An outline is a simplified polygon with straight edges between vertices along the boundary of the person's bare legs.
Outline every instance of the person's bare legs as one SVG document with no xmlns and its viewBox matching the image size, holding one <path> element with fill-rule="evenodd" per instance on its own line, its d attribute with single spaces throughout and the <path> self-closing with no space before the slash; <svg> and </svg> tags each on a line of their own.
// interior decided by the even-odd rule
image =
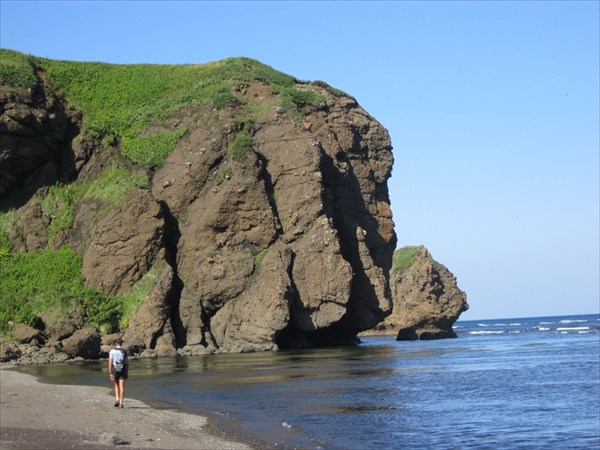
<svg viewBox="0 0 600 450">
<path fill-rule="evenodd" d="M 116 399 L 115 401 L 120 403 L 121 401 L 122 403 L 122 399 L 119 392 L 119 384 L 120 384 L 122 380 L 117 381 L 116 379 L 114 382 L 115 399 Z"/>
<path fill-rule="evenodd" d="M 121 377 L 118 382 L 118 386 L 116 383 L 115 386 L 115 392 L 118 393 L 119 402 L 121 407 L 123 406 L 124 392 L 124 388 L 125 380 Z"/>
</svg>

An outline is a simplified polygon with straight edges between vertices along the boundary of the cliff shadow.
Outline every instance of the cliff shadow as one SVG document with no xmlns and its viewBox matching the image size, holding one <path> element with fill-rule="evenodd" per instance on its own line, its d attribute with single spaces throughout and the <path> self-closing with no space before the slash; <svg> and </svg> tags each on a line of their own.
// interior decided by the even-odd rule
<svg viewBox="0 0 600 450">
<path fill-rule="evenodd" d="M 277 343 L 280 348 L 322 347 L 336 345 L 353 345 L 358 343 L 357 333 L 372 327 L 385 318 L 391 311 L 382 311 L 376 290 L 361 258 L 361 241 L 363 241 L 373 263 L 386 273 L 384 291 L 391 303 L 391 291 L 389 285 L 389 271 L 391 267 L 395 241 L 386 242 L 378 232 L 380 224 L 365 203 L 360 186 L 360 182 L 353 169 L 352 163 L 342 151 L 336 155 L 337 162 L 319 145 L 321 157 L 319 168 L 323 176 L 322 202 L 326 216 L 333 219 L 333 226 L 338 232 L 341 256 L 350 264 L 354 274 L 351 281 L 351 290 L 345 313 L 339 321 L 327 327 L 310 331 L 302 330 L 293 325 L 294 320 L 290 319 L 288 326 L 277 336 Z M 374 199 L 389 203 L 386 187 L 376 184 L 378 190 L 373 193 Z M 299 292 L 290 306 L 290 314 L 302 307 Z M 346 166 L 344 170 L 340 169 L 340 165 Z M 359 239 L 363 231 L 367 233 Z"/>
<path fill-rule="evenodd" d="M 172 213 L 168 204 L 164 201 L 160 201 L 160 205 L 163 212 L 165 224 L 164 243 L 167 263 L 172 267 L 174 275 L 172 288 L 166 300 L 170 310 L 170 317 L 172 329 L 175 337 L 177 349 L 186 345 L 186 332 L 180 314 L 180 300 L 184 285 L 183 281 L 179 276 L 177 264 L 177 258 L 178 246 L 181 235 L 177 218 Z"/>
<path fill-rule="evenodd" d="M 351 159 L 346 152 L 336 152 L 335 159 L 322 148 L 321 167 L 323 175 L 323 202 L 327 215 L 333 218 L 334 226 L 338 231 L 342 257 L 350 263 L 354 273 L 347 311 L 340 321 L 331 326 L 355 334 L 373 326 L 390 313 L 381 311 L 377 293 L 363 263 L 360 253 L 361 240 L 368 251 L 372 263 L 384 271 L 386 283 L 384 288 L 387 296 L 391 299 L 391 291 L 389 287 L 389 270 L 391 266 L 394 242 L 385 242 L 379 232 L 380 223 L 365 203 L 359 180 L 354 170 L 353 161 L 363 158 L 364 148 L 350 153 Z M 389 203 L 386 189 L 382 189 L 381 183 L 375 183 L 376 190 L 372 193 L 374 200 Z M 371 313 L 371 317 L 366 317 L 365 312 Z M 344 166 L 343 171 L 339 166 Z"/>
<path fill-rule="evenodd" d="M 58 182 L 66 184 L 73 182 L 78 174 L 75 152 L 73 146 L 74 139 L 80 134 L 81 118 L 45 83 L 43 72 L 34 67 L 33 69 L 38 80 L 37 84 L 29 99 L 26 94 L 14 92 L 15 102 L 22 107 L 11 114 L 12 125 L 3 121 L 0 134 L 0 153 L 3 157 L 0 163 L 0 211 L 19 208 L 25 205 L 41 188 L 54 185 Z M 4 114 L 5 103 L 0 108 Z"/>
</svg>

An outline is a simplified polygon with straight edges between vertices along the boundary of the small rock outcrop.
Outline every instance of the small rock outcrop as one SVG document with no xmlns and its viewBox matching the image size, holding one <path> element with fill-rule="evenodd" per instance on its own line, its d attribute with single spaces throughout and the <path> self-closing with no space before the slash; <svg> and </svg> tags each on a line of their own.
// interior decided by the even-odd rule
<svg viewBox="0 0 600 450">
<path fill-rule="evenodd" d="M 0 363 L 5 362 L 9 362 L 17 359 L 21 357 L 22 352 L 17 343 L 13 341 L 6 340 L 0 337 Z"/>
<path fill-rule="evenodd" d="M 18 343 L 23 344 L 27 344 L 42 345 L 45 341 L 44 335 L 42 331 L 26 325 L 24 324 L 20 323 L 15 325 L 15 327 L 12 332 L 12 336 L 14 340 Z"/>
<path fill-rule="evenodd" d="M 101 338 L 94 328 L 87 327 L 79 330 L 62 342 L 62 351 L 72 358 L 95 359 L 99 357 L 101 346 Z"/>
<path fill-rule="evenodd" d="M 131 318 L 129 325 L 123 337 L 126 346 L 130 348 L 134 345 L 138 350 L 154 349 L 156 356 L 175 356 L 176 340 L 172 327 L 171 313 L 168 303 L 165 299 L 169 299 L 172 294 L 174 273 L 172 267 L 165 263 L 160 263 L 154 269 L 156 276 L 156 284 L 150 293 Z"/>
<path fill-rule="evenodd" d="M 405 247 L 396 251 L 394 257 L 394 266 L 391 272 L 391 280 L 392 296 L 394 304 L 392 314 L 368 333 L 373 334 L 397 334 L 397 340 L 424 340 L 448 338 L 452 338 L 457 336 L 452 327 L 462 312 L 468 309 L 466 294 L 458 288 L 455 276 L 444 266 L 433 259 L 425 247 Z"/>
</svg>

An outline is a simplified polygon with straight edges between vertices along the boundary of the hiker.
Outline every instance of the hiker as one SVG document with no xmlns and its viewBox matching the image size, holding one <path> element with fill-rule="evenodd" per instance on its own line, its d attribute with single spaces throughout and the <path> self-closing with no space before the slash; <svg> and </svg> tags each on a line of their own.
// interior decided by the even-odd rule
<svg viewBox="0 0 600 450">
<path fill-rule="evenodd" d="M 108 361 L 110 378 L 114 383 L 114 388 L 116 400 L 114 406 L 116 407 L 123 408 L 124 389 L 125 381 L 128 376 L 128 366 L 129 364 L 127 355 L 127 351 L 123 348 L 121 346 L 123 342 L 121 338 L 117 338 L 115 341 L 115 349 L 110 350 L 109 357 L 109 363 Z"/>
</svg>

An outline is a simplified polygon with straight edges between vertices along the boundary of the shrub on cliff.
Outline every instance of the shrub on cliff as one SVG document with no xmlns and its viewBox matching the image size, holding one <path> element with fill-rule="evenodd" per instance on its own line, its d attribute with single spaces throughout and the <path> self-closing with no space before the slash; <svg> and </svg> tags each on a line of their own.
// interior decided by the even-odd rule
<svg viewBox="0 0 600 450">
<path fill-rule="evenodd" d="M 242 163 L 246 160 L 246 156 L 248 152 L 252 150 L 253 145 L 253 141 L 251 136 L 246 132 L 242 132 L 237 134 L 235 138 L 229 146 L 229 152 L 233 160 L 237 162 Z"/>
<path fill-rule="evenodd" d="M 393 268 L 396 270 L 406 269 L 413 265 L 416 256 L 418 252 L 424 248 L 423 246 L 406 246 L 395 251 L 393 257 Z"/>
</svg>

